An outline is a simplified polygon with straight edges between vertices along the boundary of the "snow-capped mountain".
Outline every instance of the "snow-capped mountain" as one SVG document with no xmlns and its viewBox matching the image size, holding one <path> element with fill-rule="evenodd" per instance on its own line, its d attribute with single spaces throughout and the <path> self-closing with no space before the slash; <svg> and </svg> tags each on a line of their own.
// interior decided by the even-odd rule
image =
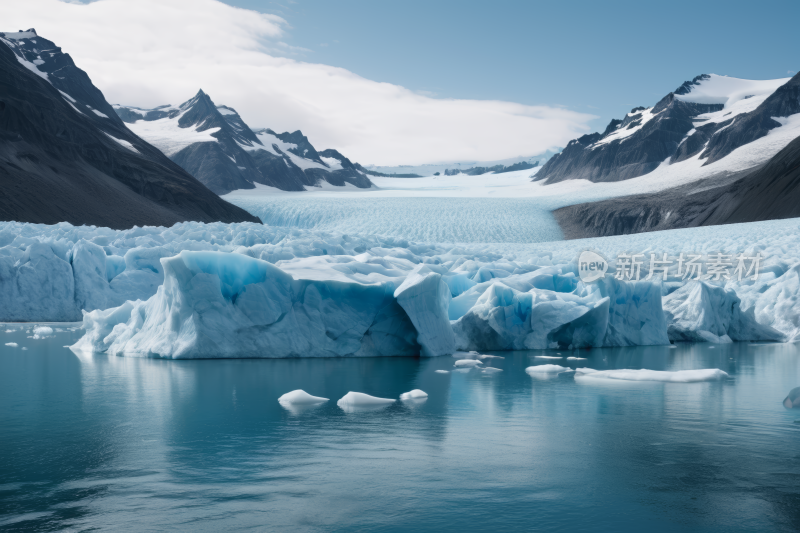
<svg viewBox="0 0 800 533">
<path fill-rule="evenodd" d="M 783 119 L 800 112 L 800 104 L 791 98 L 791 89 L 785 86 L 790 79 L 755 81 L 703 74 L 684 84 L 650 108 L 636 107 L 621 120 L 612 120 L 603 133 L 585 135 L 570 142 L 561 153 L 549 160 L 537 174 L 536 179 L 552 183 L 570 179 L 584 179 L 595 182 L 619 181 L 643 176 L 665 165 L 674 165 L 693 160 L 707 166 L 718 162 L 736 150 L 765 136 L 772 130 L 786 125 Z M 736 165 L 738 171 L 746 170 L 766 161 L 777 152 L 756 148 Z M 787 139 L 780 148 L 789 143 Z"/>
<path fill-rule="evenodd" d="M 658 230 L 785 218 L 800 216 L 800 74 L 788 79 L 753 81 L 703 74 L 682 85 L 653 108 L 636 108 L 622 121 L 613 121 L 603 134 L 596 133 L 571 142 L 562 154 L 548 162 L 535 177 L 548 183 L 579 178 L 595 181 L 616 181 L 626 179 L 658 181 L 666 185 L 661 192 L 635 195 L 561 208 L 554 213 L 566 237 L 571 238 L 616 235 Z M 705 112 L 691 115 L 692 110 Z"/>
<path fill-rule="evenodd" d="M 65 221 L 75 224 L 92 224 L 123 228 L 139 225 L 169 225 L 185 220 L 237 222 L 258 220 L 241 209 L 222 200 L 155 148 L 132 133 L 119 118 L 85 72 L 78 68 L 68 54 L 31 29 L 23 32 L 0 33 L 0 185 L 0 218 L 6 220 L 54 223 Z"/>
<path fill-rule="evenodd" d="M 216 105 L 201 89 L 195 97 L 177 107 L 166 105 L 151 109 L 115 105 L 114 110 L 133 132 L 147 140 L 216 193 L 223 194 L 239 189 L 252 189 L 257 183 L 289 191 L 303 191 L 308 186 L 317 186 L 322 180 L 342 187 L 346 182 L 362 188 L 368 188 L 372 185 L 367 175 L 336 151 L 318 152 L 300 131 L 278 134 L 269 129 L 251 130 L 233 108 L 223 105 Z"/>
</svg>

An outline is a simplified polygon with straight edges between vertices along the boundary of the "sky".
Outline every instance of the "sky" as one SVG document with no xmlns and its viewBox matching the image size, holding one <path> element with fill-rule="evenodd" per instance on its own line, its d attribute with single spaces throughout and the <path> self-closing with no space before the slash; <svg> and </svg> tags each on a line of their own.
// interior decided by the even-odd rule
<svg viewBox="0 0 800 533">
<path fill-rule="evenodd" d="M 335 148 L 360 163 L 388 165 L 500 159 L 538 154 L 588 132 L 602 130 L 611 118 L 620 117 L 637 105 L 651 106 L 684 81 L 704 72 L 753 79 L 785 78 L 800 68 L 795 27 L 800 15 L 800 1 L 735 2 L 578 2 L 407 0 L 392 2 L 353 0 L 99 0 L 85 4 L 55 0 L 28 0 L 0 6 L 5 31 L 35 27 L 40 35 L 54 41 L 73 57 L 111 102 L 144 107 L 184 102 L 202 87 L 216 103 L 233 106 L 250 126 L 286 131 L 301 129 L 318 149 Z"/>
</svg>

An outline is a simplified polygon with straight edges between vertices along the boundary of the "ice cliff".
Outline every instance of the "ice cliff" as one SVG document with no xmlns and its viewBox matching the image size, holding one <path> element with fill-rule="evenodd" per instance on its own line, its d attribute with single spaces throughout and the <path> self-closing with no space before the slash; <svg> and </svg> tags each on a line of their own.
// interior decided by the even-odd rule
<svg viewBox="0 0 800 533">
<path fill-rule="evenodd" d="M 0 223 L 0 321 L 83 321 L 86 333 L 76 348 L 110 353 L 173 358 L 410 355 L 443 355 L 459 350 L 569 348 L 665 344 L 677 340 L 706 342 L 798 340 L 800 317 L 796 219 L 734 226 L 662 232 L 657 240 L 651 235 L 537 244 L 458 245 L 419 243 L 371 235 L 351 235 L 246 224 L 181 223 L 169 228 L 149 227 L 118 231 L 105 228 Z M 612 258 L 618 251 L 760 252 L 764 259 L 759 280 L 691 282 L 683 285 L 652 280 L 620 281 L 611 276 L 587 285 L 577 278 L 577 254 L 589 247 Z"/>
</svg>

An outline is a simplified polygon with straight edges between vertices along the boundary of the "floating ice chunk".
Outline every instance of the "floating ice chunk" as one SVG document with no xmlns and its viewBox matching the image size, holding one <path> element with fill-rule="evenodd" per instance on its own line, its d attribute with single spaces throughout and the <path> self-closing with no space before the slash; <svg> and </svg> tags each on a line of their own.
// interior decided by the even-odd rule
<svg viewBox="0 0 800 533">
<path fill-rule="evenodd" d="M 551 356 L 537 355 L 539 356 L 534 356 L 534 358 L 539 359 L 558 360 L 563 359 L 563 357 L 561 356 Z"/>
<path fill-rule="evenodd" d="M 458 368 L 472 368 L 484 364 L 480 360 L 468 359 L 461 360 L 455 361 L 454 366 Z"/>
<path fill-rule="evenodd" d="M 479 359 L 483 360 L 484 359 L 504 359 L 506 358 L 502 356 L 492 355 L 481 355 L 480 354 Z"/>
<path fill-rule="evenodd" d="M 784 407 L 788 409 L 796 408 L 800 408 L 800 387 L 797 387 L 791 390 L 783 402 Z"/>
<path fill-rule="evenodd" d="M 362 393 L 349 391 L 345 396 L 338 400 L 337 405 L 346 412 L 351 412 L 381 409 L 396 402 L 394 399 L 389 399 L 376 397 Z"/>
<path fill-rule="evenodd" d="M 25 351 L 29 349 L 27 347 L 23 347 L 22 346 L 21 350 Z"/>
<path fill-rule="evenodd" d="M 524 370 L 529 374 L 544 374 L 559 373 L 567 371 L 572 369 L 558 365 L 552 364 L 546 364 L 542 365 L 530 366 Z"/>
<path fill-rule="evenodd" d="M 307 393 L 303 389 L 298 389 L 285 394 L 278 398 L 278 402 L 284 405 L 314 405 L 330 401 L 326 398 L 313 396 Z"/>
<path fill-rule="evenodd" d="M 456 351 L 453 330 L 450 325 L 448 309 L 452 296 L 449 288 L 440 274 L 432 271 L 425 265 L 418 265 L 406 278 L 393 294 L 397 302 L 405 311 L 418 332 L 417 341 L 422 348 L 422 355 L 433 356 L 451 354 Z"/>
<path fill-rule="evenodd" d="M 10 343 L 5 343 L 6 346 L 13 347 L 18 347 L 18 344 L 14 342 L 8 342 Z"/>
<path fill-rule="evenodd" d="M 45 336 L 53 334 L 53 328 L 46 326 L 36 326 L 33 330 L 34 334 L 32 338 L 36 339 L 40 339 L 45 337 Z"/>
<path fill-rule="evenodd" d="M 400 400 L 417 400 L 424 399 L 428 397 L 427 393 L 419 389 L 414 389 L 412 391 L 400 394 Z"/>
<path fill-rule="evenodd" d="M 740 299 L 733 290 L 713 285 L 703 281 L 692 281 L 664 298 L 663 305 L 665 315 L 667 319 L 669 339 L 673 341 L 707 342 L 716 343 L 729 343 L 733 341 L 775 341 L 782 340 L 783 336 L 779 331 L 756 322 L 753 307 L 746 312 L 740 309 Z"/>
<path fill-rule="evenodd" d="M 588 368 L 580 368 L 576 370 L 575 380 L 613 380 L 636 381 L 649 381 L 683 383 L 714 381 L 722 380 L 728 377 L 727 373 L 719 369 L 707 369 L 672 371 L 660 371 L 644 369 L 637 370 L 626 369 L 599 371 Z"/>
<path fill-rule="evenodd" d="M 587 360 L 587 358 L 578 357 L 572 356 L 566 358 L 568 361 Z"/>
<path fill-rule="evenodd" d="M 467 352 L 461 351 L 456 351 L 452 356 L 453 358 L 458 359 L 480 359 L 481 357 L 479 353 L 474 351 Z"/>
<path fill-rule="evenodd" d="M 6 328 L 5 333 L 12 333 L 16 331 L 17 330 L 11 329 L 7 329 Z"/>
<path fill-rule="evenodd" d="M 483 369 L 482 368 L 482 373 L 487 374 L 492 374 L 500 372 L 503 370 L 495 367 L 487 367 Z"/>
</svg>

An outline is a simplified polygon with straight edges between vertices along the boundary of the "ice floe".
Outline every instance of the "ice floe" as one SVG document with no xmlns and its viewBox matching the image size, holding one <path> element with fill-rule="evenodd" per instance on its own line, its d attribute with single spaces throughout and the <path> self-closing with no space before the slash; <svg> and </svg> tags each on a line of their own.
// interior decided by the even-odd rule
<svg viewBox="0 0 800 533">
<path fill-rule="evenodd" d="M 578 368 L 575 373 L 575 380 L 611 380 L 634 381 L 649 381 L 679 383 L 718 381 L 728 377 L 727 373 L 719 369 L 682 370 L 678 371 L 660 371 L 644 369 L 635 370 L 631 369 L 624 369 L 599 371 L 588 368 Z"/>
<path fill-rule="evenodd" d="M 343 410 L 347 412 L 369 411 L 383 408 L 394 403 L 397 400 L 376 397 L 362 393 L 350 391 L 344 396 L 338 400 L 337 405 Z"/>
<path fill-rule="evenodd" d="M 429 396 L 427 393 L 419 389 L 414 389 L 414 390 L 401 394 L 400 397 L 401 400 L 418 400 L 425 399 Z"/>
<path fill-rule="evenodd" d="M 326 398 L 313 396 L 301 389 L 298 389 L 285 394 L 278 398 L 278 402 L 283 405 L 315 405 L 330 401 Z"/>
<path fill-rule="evenodd" d="M 559 373 L 569 371 L 572 369 L 558 365 L 552 364 L 545 364 L 543 365 L 529 366 L 524 370 L 529 374 L 548 374 Z"/>
</svg>

